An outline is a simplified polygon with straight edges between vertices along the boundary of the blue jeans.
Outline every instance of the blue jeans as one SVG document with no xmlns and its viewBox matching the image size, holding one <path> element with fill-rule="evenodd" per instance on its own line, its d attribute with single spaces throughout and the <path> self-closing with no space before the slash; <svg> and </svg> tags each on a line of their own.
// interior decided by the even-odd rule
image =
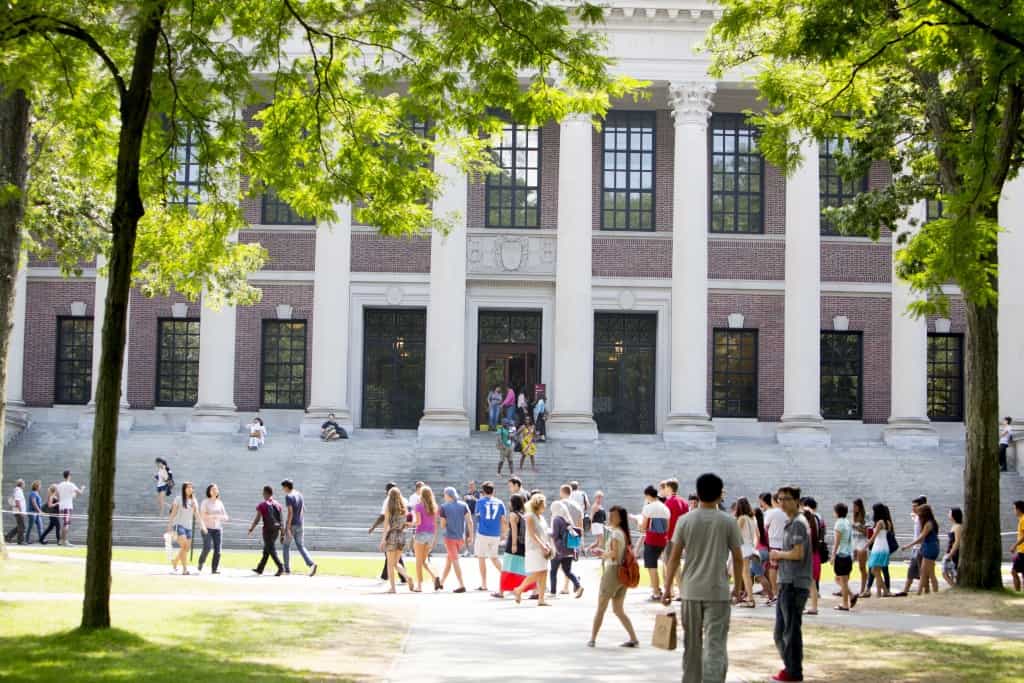
<svg viewBox="0 0 1024 683">
<path fill-rule="evenodd" d="M 198 561 L 198 569 L 201 571 L 209 552 L 213 550 L 212 567 L 212 571 L 217 573 L 221 557 L 222 541 L 222 530 L 218 529 L 209 529 L 202 536 L 203 544 L 203 548 Z"/>
<path fill-rule="evenodd" d="M 809 589 L 796 588 L 789 582 L 780 585 L 776 607 L 776 616 L 774 630 L 774 641 L 787 672 L 793 677 L 802 678 L 803 645 L 802 640 L 802 614 L 809 595 Z"/>
<path fill-rule="evenodd" d="M 489 406 L 489 426 L 491 430 L 495 429 L 499 418 L 500 412 L 500 404 L 497 404 Z"/>
<path fill-rule="evenodd" d="M 505 408 L 505 418 L 508 420 L 514 420 L 515 413 L 516 409 L 515 405 L 510 405 Z"/>
<path fill-rule="evenodd" d="M 35 528 L 37 532 L 37 538 L 41 540 L 43 533 L 41 513 L 29 513 L 28 520 L 28 527 L 26 535 L 26 543 L 29 543 L 32 529 Z"/>
<path fill-rule="evenodd" d="M 290 559 L 290 547 L 293 542 L 308 567 L 312 567 L 314 563 L 303 544 L 303 526 L 297 526 L 293 524 L 289 533 L 285 535 L 285 539 L 283 543 L 283 563 L 285 572 L 290 572 L 289 557 Z"/>
</svg>

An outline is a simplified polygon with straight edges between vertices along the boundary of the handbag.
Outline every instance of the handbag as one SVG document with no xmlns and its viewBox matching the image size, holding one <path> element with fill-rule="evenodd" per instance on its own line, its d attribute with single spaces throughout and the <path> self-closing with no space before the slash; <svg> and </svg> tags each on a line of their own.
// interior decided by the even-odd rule
<svg viewBox="0 0 1024 683">
<path fill-rule="evenodd" d="M 899 545 L 893 530 L 889 530 L 887 533 L 887 541 L 889 549 L 890 554 L 895 553 L 899 549 Z"/>
<path fill-rule="evenodd" d="M 652 646 L 660 649 L 669 650 L 675 650 L 677 647 L 677 624 L 676 613 L 672 611 L 658 613 L 656 616 L 654 629 L 652 637 Z"/>
<path fill-rule="evenodd" d="M 581 536 L 574 531 L 566 529 L 564 536 L 564 544 L 567 549 L 574 550 L 580 548 L 581 544 Z"/>
</svg>

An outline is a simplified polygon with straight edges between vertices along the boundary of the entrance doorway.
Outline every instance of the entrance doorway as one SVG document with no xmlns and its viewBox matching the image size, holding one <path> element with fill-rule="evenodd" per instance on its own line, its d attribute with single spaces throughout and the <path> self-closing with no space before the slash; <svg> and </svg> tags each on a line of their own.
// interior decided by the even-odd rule
<svg viewBox="0 0 1024 683">
<path fill-rule="evenodd" d="M 540 380 L 540 345 L 542 322 L 541 313 L 517 311 L 480 311 L 478 326 L 478 385 L 476 419 L 477 427 L 488 424 L 488 394 L 497 385 L 513 387 L 517 393 L 524 391 L 531 405 L 535 398 L 534 387 Z"/>
<path fill-rule="evenodd" d="M 655 314 L 595 314 L 593 414 L 600 433 L 655 433 L 655 377 L 657 318 Z"/>
<path fill-rule="evenodd" d="M 363 393 L 361 424 L 362 428 L 415 429 L 424 412 L 426 312 L 422 309 L 366 309 L 364 315 Z"/>
</svg>

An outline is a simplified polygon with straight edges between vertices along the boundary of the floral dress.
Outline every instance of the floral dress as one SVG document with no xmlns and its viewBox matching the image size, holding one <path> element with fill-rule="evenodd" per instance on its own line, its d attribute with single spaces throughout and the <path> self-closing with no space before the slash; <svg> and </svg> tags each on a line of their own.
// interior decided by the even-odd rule
<svg viewBox="0 0 1024 683">
<path fill-rule="evenodd" d="M 534 458 L 537 448 L 534 441 L 535 435 L 535 430 L 533 426 L 526 426 L 523 431 L 521 442 L 521 451 L 524 456 Z"/>
</svg>

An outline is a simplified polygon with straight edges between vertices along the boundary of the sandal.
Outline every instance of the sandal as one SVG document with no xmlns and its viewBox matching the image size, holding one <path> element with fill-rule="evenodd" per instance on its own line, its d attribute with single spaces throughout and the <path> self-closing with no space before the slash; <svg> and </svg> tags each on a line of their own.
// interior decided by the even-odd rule
<svg viewBox="0 0 1024 683">
<path fill-rule="evenodd" d="M 591 640 L 587 642 L 586 646 L 592 648 L 596 647 L 596 641 L 592 640 Z"/>
<path fill-rule="evenodd" d="M 841 605 L 835 605 L 833 609 L 837 611 L 843 611 L 848 612 L 851 610 L 850 609 Z"/>
<path fill-rule="evenodd" d="M 803 613 L 805 615 L 812 615 L 810 616 L 818 615 L 818 610 L 814 609 L 805 609 Z"/>
<path fill-rule="evenodd" d="M 504 599 L 504 594 L 495 592 L 490 594 L 491 597 L 497 599 Z"/>
<path fill-rule="evenodd" d="M 631 640 L 620 644 L 620 647 L 629 648 L 635 648 L 639 646 L 639 641 Z"/>
<path fill-rule="evenodd" d="M 756 608 L 756 604 L 754 600 L 743 601 L 743 602 L 739 604 L 739 607 L 744 608 Z"/>
</svg>

